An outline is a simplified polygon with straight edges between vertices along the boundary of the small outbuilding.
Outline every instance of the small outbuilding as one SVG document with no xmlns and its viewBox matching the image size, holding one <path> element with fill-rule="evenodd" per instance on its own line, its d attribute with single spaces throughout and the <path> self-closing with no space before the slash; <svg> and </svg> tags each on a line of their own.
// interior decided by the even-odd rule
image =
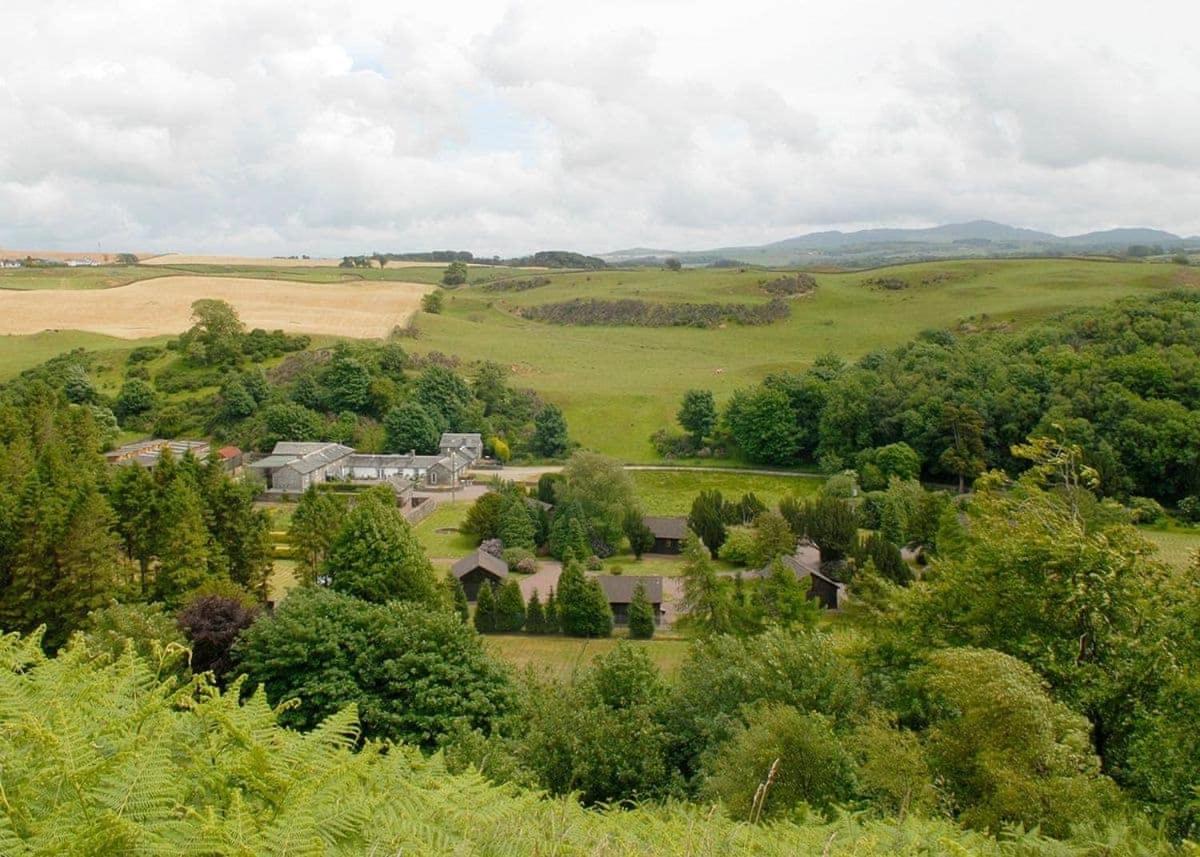
<svg viewBox="0 0 1200 857">
<path fill-rule="evenodd" d="M 503 582 L 509 574 L 508 564 L 502 559 L 482 550 L 477 550 L 457 561 L 452 567 L 451 572 L 461 583 L 468 601 L 475 602 L 481 587 L 486 583 L 497 585 Z"/>
<path fill-rule="evenodd" d="M 614 575 L 599 575 L 594 578 L 599 584 L 612 611 L 615 625 L 622 626 L 627 625 L 629 620 L 629 607 L 633 599 L 634 593 L 639 583 L 643 586 L 646 598 L 652 608 L 656 624 L 661 624 L 663 613 L 662 607 L 663 597 L 663 580 L 661 576 Z"/>
<path fill-rule="evenodd" d="M 645 516 L 642 521 L 654 535 L 654 544 L 649 553 L 675 555 L 682 553 L 683 542 L 686 537 L 688 529 L 686 517 L 667 517 Z"/>
<path fill-rule="evenodd" d="M 824 574 L 820 570 L 806 566 L 797 557 L 789 556 L 779 558 L 785 565 L 793 571 L 799 580 L 809 579 L 808 599 L 817 599 L 821 607 L 827 609 L 839 609 L 845 596 L 845 585 Z M 759 577 L 764 577 L 770 573 L 772 565 L 768 565 L 758 571 Z"/>
</svg>

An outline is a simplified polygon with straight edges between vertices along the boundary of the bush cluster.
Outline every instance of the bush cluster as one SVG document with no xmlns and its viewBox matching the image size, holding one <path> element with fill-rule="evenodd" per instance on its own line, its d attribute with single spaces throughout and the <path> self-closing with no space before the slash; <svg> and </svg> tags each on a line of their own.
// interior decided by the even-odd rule
<svg viewBox="0 0 1200 857">
<path fill-rule="evenodd" d="M 601 299 L 576 299 L 522 308 L 519 311 L 523 317 L 552 324 L 589 326 L 598 325 L 658 327 L 681 327 L 714 328 L 727 322 L 750 326 L 766 325 L 787 318 L 790 312 L 788 305 L 782 299 L 776 298 L 766 303 L 756 304 L 712 303 L 656 303 L 634 299 L 607 300 Z"/>
</svg>

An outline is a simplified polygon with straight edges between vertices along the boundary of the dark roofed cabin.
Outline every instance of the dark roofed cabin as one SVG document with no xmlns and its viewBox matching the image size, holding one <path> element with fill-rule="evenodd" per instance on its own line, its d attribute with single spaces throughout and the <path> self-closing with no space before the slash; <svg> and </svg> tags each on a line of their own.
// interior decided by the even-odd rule
<svg viewBox="0 0 1200 857">
<path fill-rule="evenodd" d="M 817 599 L 823 609 L 839 609 L 845 586 L 817 570 L 806 567 L 795 557 L 780 557 L 781 561 L 794 572 L 797 578 L 802 581 L 806 576 L 809 580 L 809 587 L 805 597 L 812 599 Z M 759 575 L 765 577 L 770 573 L 772 566 L 768 565 L 759 570 Z"/>
<path fill-rule="evenodd" d="M 595 578 L 599 584 L 612 611 L 615 625 L 622 626 L 627 625 L 629 620 L 629 607 L 638 583 L 642 584 L 647 599 L 653 610 L 656 624 L 661 624 L 663 614 L 662 609 L 662 576 L 606 575 L 599 575 Z"/>
<path fill-rule="evenodd" d="M 489 583 L 496 585 L 503 582 L 509 573 L 508 565 L 501 559 L 481 550 L 477 550 L 456 562 L 452 567 L 451 572 L 461 583 L 469 602 L 476 602 L 482 584 Z"/>
<path fill-rule="evenodd" d="M 687 534 L 687 520 L 682 517 L 663 517 L 647 516 L 642 520 L 654 535 L 654 545 L 649 552 L 656 554 L 680 554 L 682 550 L 682 544 Z"/>
</svg>

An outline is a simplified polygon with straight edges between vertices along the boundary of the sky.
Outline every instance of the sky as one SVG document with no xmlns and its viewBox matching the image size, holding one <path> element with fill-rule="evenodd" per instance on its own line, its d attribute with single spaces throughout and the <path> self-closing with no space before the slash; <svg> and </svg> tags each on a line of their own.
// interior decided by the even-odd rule
<svg viewBox="0 0 1200 857">
<path fill-rule="evenodd" d="M 1200 235 L 1200 5 L 1183 0 L 950 2 L 869 0 L 686 2 L 676 0 L 416 3 L 393 0 L 4 0 L 0 5 L 0 248 L 308 255 L 459 249 L 510 256 L 547 248 L 602 252 L 637 246 L 680 250 L 762 243 L 821 229 L 929 225 L 982 218 L 1064 234 L 1134 224 Z"/>
</svg>

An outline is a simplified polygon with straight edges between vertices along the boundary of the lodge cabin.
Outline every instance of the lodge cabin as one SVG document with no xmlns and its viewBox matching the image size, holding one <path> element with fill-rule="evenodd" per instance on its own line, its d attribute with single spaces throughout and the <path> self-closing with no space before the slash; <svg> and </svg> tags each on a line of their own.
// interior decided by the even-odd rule
<svg viewBox="0 0 1200 857">
<path fill-rule="evenodd" d="M 460 581 L 469 602 L 476 602 L 481 587 L 486 584 L 499 585 L 506 579 L 509 573 L 508 565 L 503 559 L 481 550 L 477 550 L 457 561 L 452 567 L 450 572 Z"/>
<path fill-rule="evenodd" d="M 687 519 L 682 517 L 666 517 L 646 516 L 642 520 L 654 536 L 654 546 L 647 552 L 655 554 L 676 555 L 681 554 L 683 547 L 683 542 L 688 532 Z"/>
<path fill-rule="evenodd" d="M 845 597 L 845 585 L 824 574 L 820 570 L 806 566 L 796 556 L 786 556 L 779 559 L 794 572 L 797 578 L 803 582 L 806 577 L 809 582 L 807 598 L 817 600 L 822 608 L 834 610 L 839 609 Z M 760 577 L 766 577 L 771 572 L 771 563 L 758 571 Z"/>
<path fill-rule="evenodd" d="M 662 603 L 663 599 L 663 585 L 661 576 L 612 575 L 599 575 L 594 578 L 599 584 L 612 611 L 614 624 L 618 626 L 629 625 L 629 608 L 634 596 L 635 589 L 640 582 L 643 587 L 646 598 L 652 608 L 656 625 L 661 624 L 663 617 Z"/>
</svg>

